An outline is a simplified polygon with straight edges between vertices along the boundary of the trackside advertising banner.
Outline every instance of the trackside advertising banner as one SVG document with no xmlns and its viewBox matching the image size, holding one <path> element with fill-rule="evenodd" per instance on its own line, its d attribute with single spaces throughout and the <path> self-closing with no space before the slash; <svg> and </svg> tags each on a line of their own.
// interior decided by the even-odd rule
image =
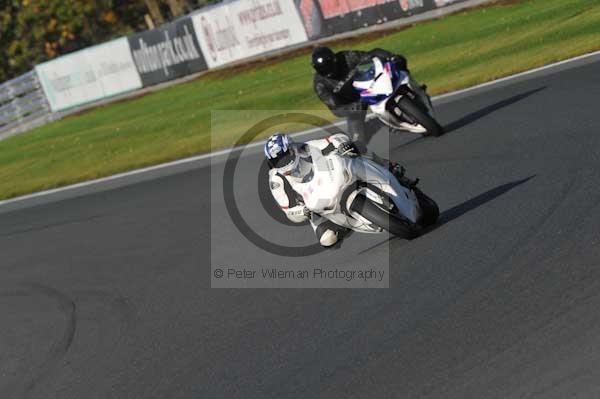
<svg viewBox="0 0 600 399">
<path fill-rule="evenodd" d="M 127 38 L 121 38 L 76 52 L 36 66 L 36 71 L 52 110 L 55 112 L 133 90 L 141 88 L 142 84 L 131 55 Z"/>
<path fill-rule="evenodd" d="M 190 17 L 185 17 L 176 21 L 164 25 L 156 29 L 147 31 L 128 37 L 129 43 L 135 64 L 140 75 L 144 86 L 147 86 L 178 78 L 208 69 L 194 31 L 194 27 Z"/>
<path fill-rule="evenodd" d="M 174 79 L 239 60 L 308 41 L 377 24 L 460 2 L 465 0 L 234 0 L 206 8 L 155 29 L 143 32 L 78 51 L 38 65 L 35 69 L 53 113 L 59 111 Z"/>
<path fill-rule="evenodd" d="M 423 12 L 439 6 L 432 0 L 293 0 L 303 21 L 309 39 L 315 39 L 354 30 Z M 454 0 L 438 0 L 438 4 L 444 1 L 450 2 Z"/>
<path fill-rule="evenodd" d="M 216 6 L 192 15 L 193 24 L 201 47 L 210 68 L 288 46 L 307 41 L 306 32 L 292 0 L 240 0 Z"/>
</svg>

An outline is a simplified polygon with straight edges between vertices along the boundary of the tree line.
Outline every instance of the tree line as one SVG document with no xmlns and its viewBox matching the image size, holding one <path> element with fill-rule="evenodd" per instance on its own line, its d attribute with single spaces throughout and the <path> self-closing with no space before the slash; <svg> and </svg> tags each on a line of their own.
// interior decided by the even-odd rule
<svg viewBox="0 0 600 399">
<path fill-rule="evenodd" d="M 0 0 L 0 82 L 13 78 L 30 70 L 37 64 L 68 53 L 124 35 L 158 26 L 193 10 L 220 0 Z"/>
</svg>

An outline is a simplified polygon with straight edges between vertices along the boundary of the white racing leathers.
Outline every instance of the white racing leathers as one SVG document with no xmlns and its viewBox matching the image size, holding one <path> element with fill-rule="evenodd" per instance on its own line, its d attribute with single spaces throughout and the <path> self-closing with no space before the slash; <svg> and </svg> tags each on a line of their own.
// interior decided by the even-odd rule
<svg viewBox="0 0 600 399">
<path fill-rule="evenodd" d="M 321 245 L 326 246 L 333 246 L 338 240 L 338 234 L 345 229 L 339 226 L 315 213 L 310 213 L 304 204 L 303 199 L 297 189 L 298 185 L 307 181 L 312 177 L 312 162 L 309 147 L 315 147 L 324 153 L 337 150 L 340 144 L 350 141 L 345 134 L 336 134 L 325 138 L 313 140 L 303 143 L 291 143 L 300 161 L 297 169 L 289 175 L 283 175 L 273 168 L 269 172 L 269 183 L 272 194 L 281 209 L 286 215 L 289 220 L 295 223 L 301 223 L 309 220 Z"/>
</svg>

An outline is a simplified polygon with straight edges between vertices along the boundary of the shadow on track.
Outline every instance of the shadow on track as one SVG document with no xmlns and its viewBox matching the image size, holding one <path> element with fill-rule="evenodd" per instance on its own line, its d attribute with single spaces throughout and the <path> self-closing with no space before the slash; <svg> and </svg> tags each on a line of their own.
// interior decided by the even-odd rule
<svg viewBox="0 0 600 399">
<path fill-rule="evenodd" d="M 516 103 L 538 92 L 545 90 L 548 86 L 543 86 L 536 89 L 530 90 L 507 98 L 470 113 L 456 120 L 445 125 L 444 128 L 445 133 L 442 136 L 457 130 L 475 122 L 480 119 L 501 109 Z M 394 150 L 417 143 L 428 137 L 426 136 L 415 135 L 417 136 L 392 148 Z M 383 123 L 376 119 L 373 119 L 370 126 L 378 126 L 378 128 L 385 127 Z M 399 130 L 391 133 L 393 134 L 400 135 L 415 136 L 414 134 Z M 369 140 L 374 134 L 373 132 L 369 138 Z"/>
<path fill-rule="evenodd" d="M 531 90 L 518 94 L 485 107 L 475 111 L 445 125 L 445 134 L 452 132 L 470 124 L 492 113 L 522 100 L 538 92 L 545 90 L 548 87 L 544 86 L 539 88 Z"/>
<path fill-rule="evenodd" d="M 527 182 L 535 177 L 537 175 L 533 175 L 526 178 L 519 180 L 503 184 L 476 196 L 441 213 L 437 223 L 435 225 L 428 228 L 420 235 L 422 236 L 428 234 L 446 224 L 462 216 L 468 212 L 481 206 L 501 196 L 514 188 Z M 391 237 L 384 241 L 359 252 L 359 254 L 365 253 L 382 245 L 395 240 L 401 240 L 397 237 Z"/>
<path fill-rule="evenodd" d="M 517 181 L 507 183 L 487 191 L 462 203 L 447 210 L 441 213 L 437 224 L 431 228 L 427 230 L 427 233 L 436 229 L 447 223 L 460 217 L 466 213 L 487 203 L 502 195 L 516 187 L 525 183 L 535 177 L 537 175 L 533 175 Z"/>
</svg>

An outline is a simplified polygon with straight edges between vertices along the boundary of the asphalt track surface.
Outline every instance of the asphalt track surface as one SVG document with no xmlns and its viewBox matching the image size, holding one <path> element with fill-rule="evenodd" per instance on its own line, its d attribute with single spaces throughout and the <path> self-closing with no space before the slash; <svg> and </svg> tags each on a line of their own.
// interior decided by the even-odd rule
<svg viewBox="0 0 600 399">
<path fill-rule="evenodd" d="M 233 226 L 219 197 L 223 164 L 220 160 L 191 171 L 119 188 L 0 214 L 0 398 L 440 398 L 600 398 L 600 117 L 598 113 L 600 61 L 550 71 L 437 102 L 439 118 L 449 131 L 444 137 L 407 141 L 406 135 L 375 134 L 371 147 L 405 163 L 410 173 L 422 178 L 422 188 L 437 200 L 443 213 L 438 227 L 410 242 L 379 235 L 351 235 L 336 250 L 304 258 L 281 258 L 255 247 Z M 278 262 L 317 262 L 334 268 L 354 264 L 390 263 L 389 289 L 211 289 L 211 267 Z M 235 177 L 238 205 L 251 228 L 280 244 L 310 244 L 315 239 L 307 226 L 293 227 L 277 223 L 260 207 L 256 185 L 261 155 L 252 152 L 242 157 Z"/>
</svg>

